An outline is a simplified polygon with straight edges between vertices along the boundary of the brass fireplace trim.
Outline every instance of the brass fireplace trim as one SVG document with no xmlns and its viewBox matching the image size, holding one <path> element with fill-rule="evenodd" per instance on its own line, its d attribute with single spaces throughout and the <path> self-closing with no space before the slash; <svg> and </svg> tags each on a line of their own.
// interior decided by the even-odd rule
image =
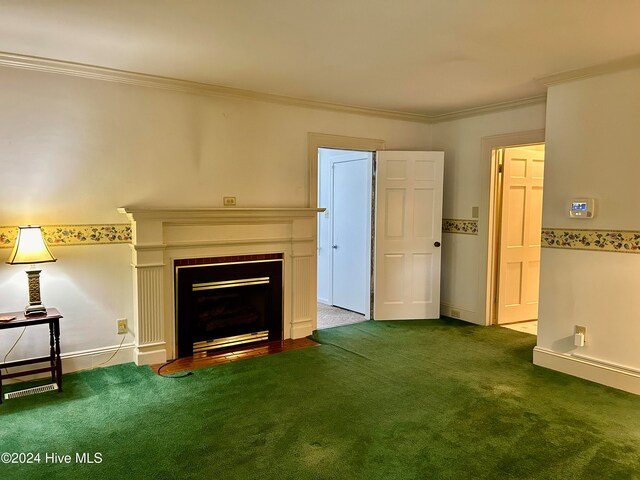
<svg viewBox="0 0 640 480">
<path fill-rule="evenodd" d="M 240 264 L 261 263 L 276 262 L 280 262 L 284 264 L 284 258 L 279 258 L 277 259 L 251 260 L 245 261 L 233 261 L 217 263 L 196 264 L 192 265 L 183 265 L 175 266 L 176 274 L 180 269 L 201 267 L 218 266 L 231 265 Z"/>
<path fill-rule="evenodd" d="M 192 287 L 192 291 L 201 291 L 245 286 L 256 285 L 269 284 L 270 277 L 259 277 L 253 278 L 231 280 L 212 282 L 193 284 Z"/>
<path fill-rule="evenodd" d="M 193 344 L 193 355 L 211 350 L 244 344 L 267 340 L 269 332 L 268 330 L 234 336 L 220 338 L 214 340 L 195 342 Z"/>
</svg>

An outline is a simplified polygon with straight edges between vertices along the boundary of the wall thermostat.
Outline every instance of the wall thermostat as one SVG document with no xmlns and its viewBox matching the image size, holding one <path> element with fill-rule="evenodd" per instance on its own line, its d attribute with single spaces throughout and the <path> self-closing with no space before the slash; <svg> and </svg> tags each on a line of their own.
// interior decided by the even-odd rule
<svg viewBox="0 0 640 480">
<path fill-rule="evenodd" d="M 580 198 L 578 199 L 571 199 L 569 202 L 569 210 L 568 208 L 570 218 L 585 219 L 589 219 L 594 217 L 595 213 L 594 206 L 594 198 Z"/>
</svg>

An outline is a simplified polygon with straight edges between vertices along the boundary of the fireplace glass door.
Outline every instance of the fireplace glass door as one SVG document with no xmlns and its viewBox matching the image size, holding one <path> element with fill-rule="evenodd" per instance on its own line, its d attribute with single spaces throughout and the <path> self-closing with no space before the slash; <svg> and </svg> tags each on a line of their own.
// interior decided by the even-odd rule
<svg viewBox="0 0 640 480">
<path fill-rule="evenodd" d="M 178 356 L 183 357 L 241 344 L 282 339 L 282 260 L 273 260 L 223 263 L 203 265 L 188 265 L 176 267 L 176 290 L 178 349 Z"/>
</svg>

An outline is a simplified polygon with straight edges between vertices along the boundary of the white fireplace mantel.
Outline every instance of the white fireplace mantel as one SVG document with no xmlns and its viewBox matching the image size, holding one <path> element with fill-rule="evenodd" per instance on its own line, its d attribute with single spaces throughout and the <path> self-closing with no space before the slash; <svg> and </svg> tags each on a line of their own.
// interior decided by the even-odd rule
<svg viewBox="0 0 640 480">
<path fill-rule="evenodd" d="M 177 259 L 272 253 L 284 254 L 283 323 L 283 338 L 300 338 L 311 334 L 316 326 L 316 215 L 325 209 L 307 208 L 214 208 L 168 209 L 125 207 L 117 209 L 132 222 L 132 265 L 134 269 L 134 324 L 135 340 L 134 359 L 137 365 L 161 363 L 176 355 L 176 334 L 173 263 Z"/>
</svg>

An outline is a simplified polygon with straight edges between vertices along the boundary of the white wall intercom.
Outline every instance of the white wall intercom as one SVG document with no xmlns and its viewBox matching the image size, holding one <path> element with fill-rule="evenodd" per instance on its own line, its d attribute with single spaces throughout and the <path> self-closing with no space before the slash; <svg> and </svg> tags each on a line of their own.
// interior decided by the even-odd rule
<svg viewBox="0 0 640 480">
<path fill-rule="evenodd" d="M 574 199 L 571 199 L 568 204 L 568 212 L 570 218 L 583 219 L 592 219 L 595 215 L 595 206 L 593 198 L 578 198 Z"/>
</svg>

